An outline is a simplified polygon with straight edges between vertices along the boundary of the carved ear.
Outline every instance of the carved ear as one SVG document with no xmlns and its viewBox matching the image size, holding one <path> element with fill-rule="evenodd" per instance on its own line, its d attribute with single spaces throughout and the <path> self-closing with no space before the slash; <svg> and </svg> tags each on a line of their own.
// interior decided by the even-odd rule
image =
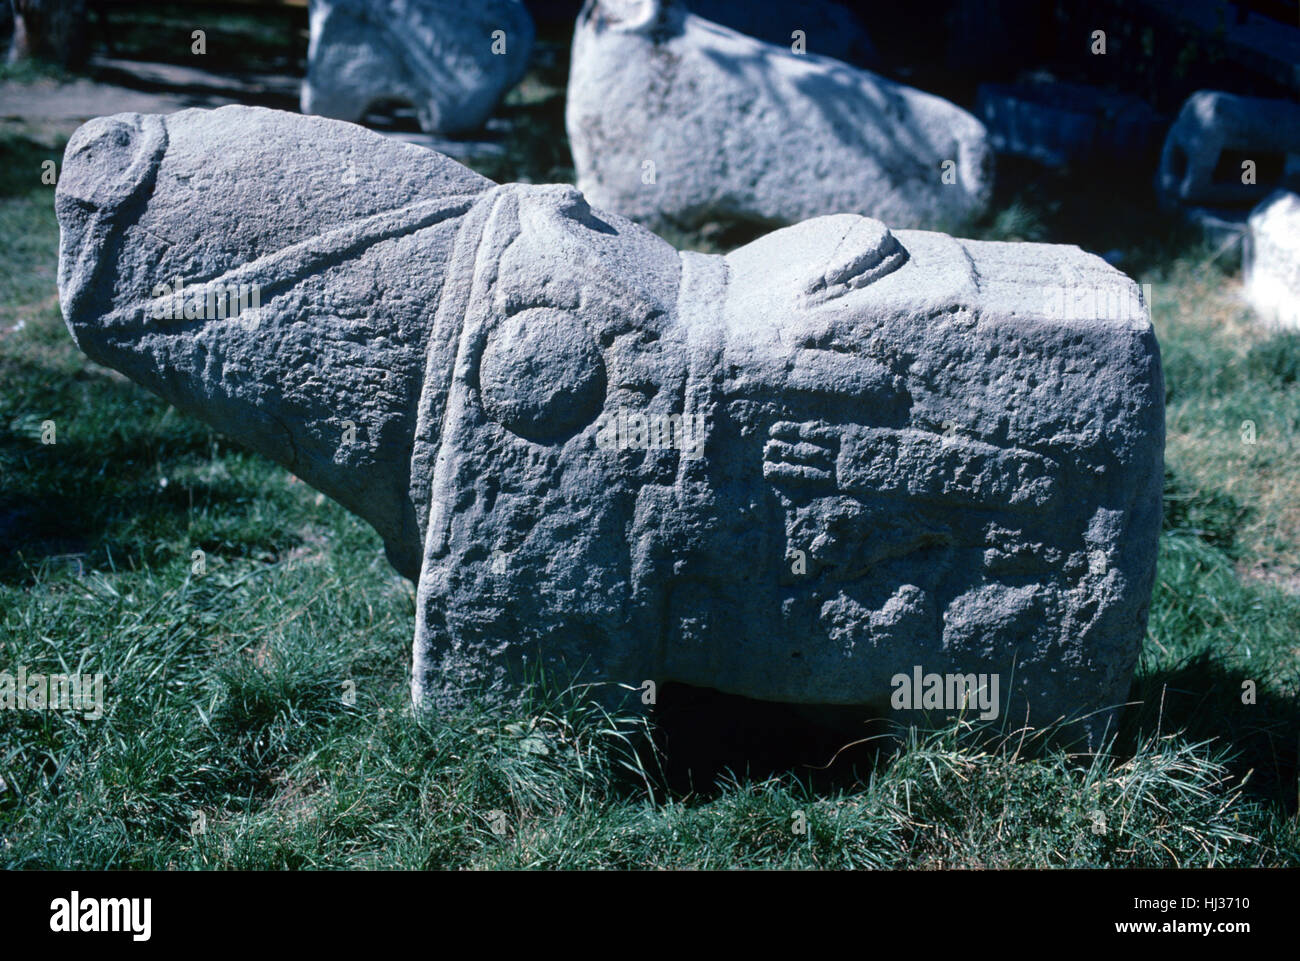
<svg viewBox="0 0 1300 961">
<path fill-rule="evenodd" d="M 751 284 L 757 289 L 780 290 L 814 305 L 867 286 L 895 271 L 909 260 L 908 251 L 881 221 L 854 214 L 837 214 L 813 218 L 769 233 L 726 255 L 733 277 L 732 289 L 745 290 Z"/>
<path fill-rule="evenodd" d="M 823 272 L 810 278 L 803 291 L 810 296 L 822 295 L 832 297 L 866 285 L 898 268 L 908 259 L 908 254 L 887 227 L 881 221 L 859 216 L 829 255 Z"/>
</svg>

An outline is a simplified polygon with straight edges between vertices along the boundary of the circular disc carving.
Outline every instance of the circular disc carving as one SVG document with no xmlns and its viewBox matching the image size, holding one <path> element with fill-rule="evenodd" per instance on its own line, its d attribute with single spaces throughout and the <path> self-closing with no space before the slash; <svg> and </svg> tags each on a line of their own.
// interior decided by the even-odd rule
<svg viewBox="0 0 1300 961">
<path fill-rule="evenodd" d="M 585 326 L 574 313 L 548 308 L 531 308 L 505 319 L 490 335 L 480 366 L 480 387 L 484 409 L 491 418 L 518 435 L 537 442 L 562 441 L 593 420 L 604 404 L 606 380 L 603 357 Z"/>
</svg>

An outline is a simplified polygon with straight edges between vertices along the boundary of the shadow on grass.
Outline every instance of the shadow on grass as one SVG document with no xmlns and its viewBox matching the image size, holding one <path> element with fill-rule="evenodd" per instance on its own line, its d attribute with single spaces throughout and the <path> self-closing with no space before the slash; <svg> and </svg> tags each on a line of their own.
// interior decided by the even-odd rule
<svg viewBox="0 0 1300 961">
<path fill-rule="evenodd" d="M 679 797 L 714 798 L 732 775 L 755 782 L 776 776 L 790 776 L 818 794 L 859 786 L 890 759 L 899 743 L 891 734 L 888 719 L 845 711 L 831 723 L 793 705 L 767 703 L 682 685 L 664 685 L 654 720 L 654 747 L 662 790 Z M 1229 774 L 1243 784 L 1246 796 L 1297 813 L 1297 745 L 1300 740 L 1300 703 L 1272 692 L 1245 672 L 1225 668 L 1205 652 L 1174 668 L 1154 671 L 1136 678 L 1112 753 L 1120 763 L 1135 756 L 1141 742 L 1156 734 L 1174 734 L 1189 742 L 1213 741 L 1212 748 L 1229 752 Z M 1041 755 L 1044 745 L 1031 737 L 1022 755 L 1028 760 Z M 1240 702 L 1245 681 L 1254 681 L 1256 703 Z M 1090 756 L 1082 753 L 1075 760 L 1086 765 Z"/>
<path fill-rule="evenodd" d="M 1224 756 L 1227 771 L 1249 797 L 1281 811 L 1297 812 L 1300 733 L 1300 667 L 1294 659 L 1295 634 L 1287 632 L 1290 620 L 1298 623 L 1296 601 L 1275 588 L 1244 582 L 1230 560 L 1231 538 L 1215 546 L 1216 532 L 1229 536 L 1229 524 L 1209 523 L 1185 502 L 1170 500 L 1148 645 L 1130 690 L 1115 742 L 1108 752 L 1119 766 L 1143 752 L 1149 759 L 1151 738 L 1173 735 L 1182 744 L 1209 744 L 1205 750 Z M 807 710 L 674 685 L 663 685 L 654 721 L 663 785 L 669 793 L 714 796 L 729 774 L 758 780 L 775 775 L 791 775 L 811 790 L 822 791 L 861 783 L 892 755 L 896 745 L 888 719 L 843 710 L 837 718 L 823 709 Z M 1041 756 L 1047 741 L 1032 735 L 1024 757 Z M 1074 747 L 1076 764 L 1090 764 L 1090 754 Z M 1237 510 L 1229 498 L 1225 510 L 1231 515 Z"/>
<path fill-rule="evenodd" d="M 1230 558 L 1237 559 L 1242 552 L 1236 538 L 1243 525 L 1250 520 L 1254 512 L 1225 491 L 1200 489 L 1188 483 L 1166 463 L 1164 477 L 1164 506 L 1162 527 L 1164 531 L 1190 535 L 1221 551 Z"/>
<path fill-rule="evenodd" d="M 42 564 L 66 564 L 77 570 L 129 563 L 137 558 L 157 559 L 159 550 L 188 530 L 193 540 L 186 548 L 240 555 L 277 554 L 300 543 L 283 511 L 254 519 L 255 502 L 268 492 L 231 475 L 229 468 L 254 456 L 190 418 L 169 414 L 168 405 L 139 388 L 84 371 L 70 378 L 37 364 L 0 355 L 0 377 L 18 389 L 0 397 L 0 583 L 30 586 Z M 171 483 L 166 476 L 179 470 L 200 476 L 187 483 Z M 53 421 L 55 444 L 42 444 L 42 424 Z M 255 472 L 270 470 L 253 460 Z"/>
<path fill-rule="evenodd" d="M 6 131 L 0 137 L 0 169 L 4 175 L 0 177 L 0 198 L 17 197 L 31 193 L 34 187 L 40 187 L 44 161 L 52 160 L 57 165 L 62 163 L 62 145 L 55 149 L 26 137 Z M 46 185 L 45 190 L 52 190 Z"/>
<path fill-rule="evenodd" d="M 883 752 L 887 757 L 897 744 L 890 736 L 888 720 L 857 709 L 808 708 L 798 705 L 766 702 L 671 682 L 661 687 L 654 717 L 654 747 L 662 761 L 663 787 L 673 794 L 709 796 L 719 789 L 720 780 L 731 774 L 757 781 L 784 774 L 792 775 L 819 792 L 850 787 L 867 777 Z"/>
<path fill-rule="evenodd" d="M 208 75 L 205 82 L 182 82 L 143 76 L 130 69 L 116 66 L 102 66 L 95 69 L 93 79 L 97 82 L 120 86 L 146 93 L 165 95 L 180 99 L 186 107 L 218 107 L 229 101 L 292 112 L 298 112 L 298 100 L 297 95 L 280 90 L 251 88 L 245 81 L 254 79 L 246 74 L 235 72 Z"/>
<path fill-rule="evenodd" d="M 1125 712 L 1118 741 L 1120 751 L 1131 752 L 1141 735 L 1178 732 L 1189 741 L 1208 741 L 1230 750 L 1229 770 L 1236 778 L 1245 779 L 1245 793 L 1268 802 L 1284 805 L 1292 816 L 1297 812 L 1298 775 L 1297 747 L 1300 742 L 1300 705 L 1295 698 L 1276 695 L 1264 686 L 1263 679 L 1246 671 L 1227 668 L 1205 651 L 1172 668 L 1141 674 L 1132 687 L 1131 700 L 1137 702 Z M 1248 681 L 1252 689 L 1253 703 L 1243 703 Z"/>
</svg>

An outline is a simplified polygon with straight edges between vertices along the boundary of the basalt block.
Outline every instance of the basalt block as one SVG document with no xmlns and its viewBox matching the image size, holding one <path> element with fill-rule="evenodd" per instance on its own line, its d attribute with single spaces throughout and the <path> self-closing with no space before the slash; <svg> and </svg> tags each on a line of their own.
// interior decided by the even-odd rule
<svg viewBox="0 0 1300 961">
<path fill-rule="evenodd" d="M 69 142 L 58 188 L 61 303 L 70 332 L 82 350 L 282 465 L 372 523 L 398 571 L 417 582 L 413 691 L 418 704 L 438 708 L 479 692 L 512 698 L 534 679 L 593 681 L 608 698 L 668 680 L 776 702 L 860 707 L 910 717 L 961 708 L 929 693 L 929 676 L 998 680 L 995 716 L 1045 723 L 1066 715 L 1099 736 L 1125 698 L 1145 628 L 1160 523 L 1164 395 L 1158 347 L 1137 286 L 1099 258 L 1072 247 L 966 241 L 841 213 L 775 231 L 723 257 L 678 251 L 646 229 L 589 205 L 574 187 L 493 183 L 439 154 L 330 120 L 234 106 L 167 116 L 120 115 L 88 122 Z M 903 698 L 900 676 L 927 687 Z"/>
<path fill-rule="evenodd" d="M 301 90 L 301 109 L 305 113 L 358 122 L 373 108 L 389 102 L 412 105 L 424 132 L 450 133 L 481 127 L 504 92 L 520 80 L 525 73 L 534 36 L 533 21 L 520 0 L 475 0 L 474 4 L 444 0 L 311 0 L 308 71 Z"/>
<path fill-rule="evenodd" d="M 717 217 L 788 224 L 821 215 L 856 212 L 897 226 L 955 227 L 981 214 L 991 191 L 992 158 L 983 124 L 950 102 L 828 58 L 762 42 L 691 14 L 677 0 L 588 0 L 575 29 L 565 118 L 580 188 L 596 204 L 648 225 L 695 226 Z"/>
</svg>

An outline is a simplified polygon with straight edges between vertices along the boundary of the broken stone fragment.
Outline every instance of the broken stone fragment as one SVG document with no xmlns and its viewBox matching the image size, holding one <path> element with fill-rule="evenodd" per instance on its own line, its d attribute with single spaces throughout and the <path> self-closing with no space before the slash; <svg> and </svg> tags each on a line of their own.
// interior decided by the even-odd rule
<svg viewBox="0 0 1300 961">
<path fill-rule="evenodd" d="M 488 118 L 501 96 L 524 76 L 534 36 L 533 21 L 520 0 L 476 0 L 472 4 L 452 0 L 311 0 L 308 70 L 301 92 L 302 112 L 358 122 L 375 106 L 395 102 L 414 106 L 421 129 L 427 132 L 447 133 L 477 128 Z"/>
<path fill-rule="evenodd" d="M 897 678 L 997 678 L 998 704 L 978 706 L 1013 725 L 1073 718 L 1096 739 L 1125 700 L 1146 624 L 1160 520 L 1164 406 L 1159 350 L 1136 285 L 1102 260 L 1072 247 L 966 241 L 841 213 L 778 230 L 723 257 L 678 251 L 644 228 L 590 206 L 574 187 L 492 183 L 443 156 L 339 122 L 235 106 L 166 116 L 118 115 L 89 122 L 69 141 L 58 189 L 61 305 L 71 334 L 85 352 L 272 459 L 365 518 L 381 533 L 394 566 L 417 583 L 413 692 L 421 706 L 454 705 L 475 691 L 513 698 L 533 679 L 594 681 L 609 701 L 649 680 L 678 682 L 771 701 L 861 707 L 906 720 L 961 709 L 924 691 L 902 699 Z M 258 305 L 229 316 L 154 320 L 151 292 L 182 277 L 185 291 L 258 285 Z"/>
<path fill-rule="evenodd" d="M 573 41 L 566 121 L 580 189 L 597 205 L 649 225 L 694 226 L 720 216 L 783 224 L 826 214 L 858 212 L 897 226 L 956 227 L 978 216 L 987 206 L 992 180 L 992 156 L 983 126 L 970 114 L 947 101 L 834 60 L 762 42 L 691 14 L 676 0 L 589 0 L 579 19 Z"/>
</svg>

